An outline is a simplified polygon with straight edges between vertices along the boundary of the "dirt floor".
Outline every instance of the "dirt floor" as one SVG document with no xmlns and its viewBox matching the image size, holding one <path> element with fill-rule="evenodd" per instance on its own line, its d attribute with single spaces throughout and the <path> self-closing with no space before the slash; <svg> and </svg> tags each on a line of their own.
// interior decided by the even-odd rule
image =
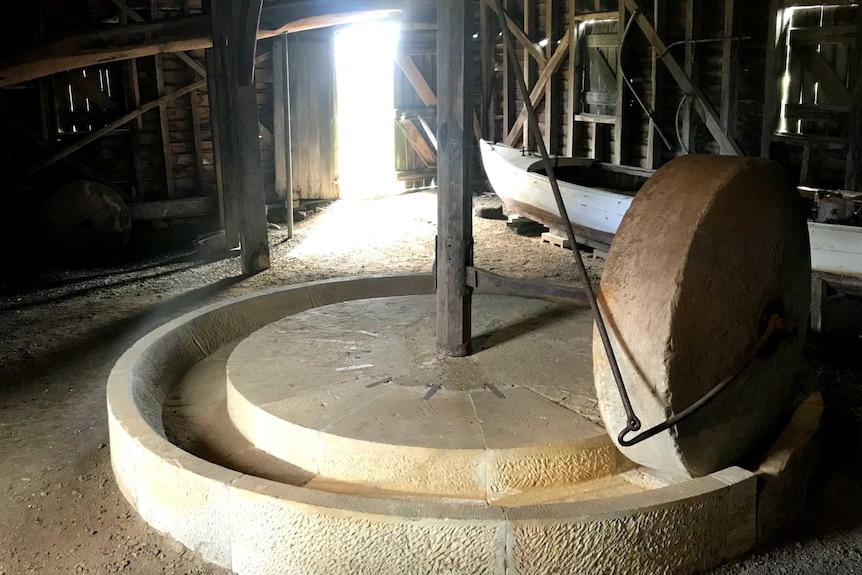
<svg viewBox="0 0 862 575">
<path fill-rule="evenodd" d="M 222 574 L 228 571 L 205 564 L 196 555 L 149 528 L 128 506 L 115 485 L 110 467 L 104 388 L 112 364 L 137 338 L 170 319 L 205 304 L 270 287 L 325 278 L 389 272 L 429 271 L 432 265 L 436 214 L 436 196 L 426 192 L 379 200 L 337 203 L 297 225 L 297 237 L 288 241 L 284 230 L 271 231 L 272 269 L 251 278 L 240 278 L 238 258 L 206 262 L 191 252 L 176 253 L 130 264 L 76 271 L 56 270 L 25 278 L 0 278 L 0 506 L 0 575 L 65 573 Z M 847 351 L 823 360 L 815 347 L 809 349 L 814 367 L 820 370 L 831 409 L 829 460 L 822 485 L 800 520 L 781 541 L 717 571 L 722 574 L 827 573 L 835 575 L 862 571 L 862 488 L 858 463 L 860 436 L 856 415 L 862 412 L 862 370 L 859 366 L 859 341 L 856 335 Z M 571 253 L 542 243 L 539 238 L 514 235 L 500 220 L 475 219 L 475 262 L 485 268 L 510 275 L 575 281 Z M 586 258 L 593 280 L 601 274 L 602 260 Z M 477 205 L 495 206 L 495 196 L 477 197 Z"/>
</svg>

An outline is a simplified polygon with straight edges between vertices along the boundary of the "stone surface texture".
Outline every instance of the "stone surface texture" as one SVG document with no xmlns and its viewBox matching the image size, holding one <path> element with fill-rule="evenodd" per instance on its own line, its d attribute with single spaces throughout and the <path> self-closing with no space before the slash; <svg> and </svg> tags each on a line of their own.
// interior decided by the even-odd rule
<svg viewBox="0 0 862 575">
<path fill-rule="evenodd" d="M 645 430 L 690 406 L 728 376 L 749 365 L 735 381 L 706 406 L 674 428 L 622 451 L 629 459 L 653 468 L 704 475 L 740 461 L 777 429 L 790 406 L 807 320 L 810 291 L 810 263 L 805 221 L 795 190 L 786 182 L 778 165 L 762 159 L 685 155 L 660 168 L 638 194 L 622 222 L 610 250 L 602 278 L 599 297 L 618 363 L 632 404 Z M 593 337 L 594 374 L 600 408 L 607 430 L 615 440 L 627 422 L 600 338 Z M 778 312 L 797 327 L 795 334 L 766 347 L 755 361 L 748 364 L 770 313 Z"/>
<path fill-rule="evenodd" d="M 660 478 L 655 489 L 586 501 L 506 507 L 461 503 L 430 498 L 420 501 L 338 494 L 280 483 L 225 468 L 188 453 L 166 439 L 160 426 L 151 425 L 148 413 L 158 410 L 156 405 L 141 405 L 144 401 L 181 403 L 184 398 L 157 391 L 170 388 L 159 376 L 176 373 L 188 359 L 186 350 L 165 345 L 178 330 L 197 337 L 195 325 L 211 326 L 242 311 L 244 304 L 270 309 L 274 319 L 282 316 L 292 290 L 306 290 L 317 298 L 313 285 L 271 291 L 252 298 L 215 305 L 188 315 L 144 337 L 120 359 L 108 382 L 108 400 L 114 472 L 132 504 L 150 524 L 213 561 L 244 575 L 278 573 L 330 574 L 335 573 L 490 573 L 504 575 L 535 573 L 688 573 L 715 565 L 729 556 L 743 552 L 755 544 L 756 477 L 738 467 L 662 487 Z M 327 294 L 371 296 L 376 281 L 383 296 L 431 292 L 429 278 L 375 278 L 364 282 L 362 290 L 352 290 L 350 281 L 329 283 Z M 211 337 L 207 354 L 224 359 L 220 348 L 260 327 L 245 323 L 246 330 L 227 328 L 223 338 Z M 184 366 L 187 372 L 201 361 Z M 202 372 L 214 366 L 200 365 Z"/>
<path fill-rule="evenodd" d="M 592 318 L 587 307 L 513 297 L 485 295 L 474 296 L 475 353 L 465 358 L 440 358 L 435 348 L 433 294 L 356 300 L 313 308 L 265 326 L 239 343 L 228 359 L 228 409 L 233 424 L 254 446 L 318 476 L 312 483 L 318 485 L 348 482 L 398 493 L 492 500 L 536 488 L 569 485 L 611 475 L 632 465 L 617 452 L 603 428 L 579 412 L 560 405 L 565 397 L 594 397 L 588 349 Z"/>
</svg>

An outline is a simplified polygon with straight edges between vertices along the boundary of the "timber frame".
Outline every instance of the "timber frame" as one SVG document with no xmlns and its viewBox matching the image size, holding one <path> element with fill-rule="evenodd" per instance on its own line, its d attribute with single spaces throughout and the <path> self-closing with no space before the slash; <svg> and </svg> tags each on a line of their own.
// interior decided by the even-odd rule
<svg viewBox="0 0 862 575">
<path fill-rule="evenodd" d="M 17 25 L 0 25 L 0 182 L 13 190 L 42 191 L 81 177 L 106 184 L 135 206 L 132 216 L 154 224 L 208 221 L 223 232 L 225 248 L 247 247 L 242 266 L 247 274 L 266 267 L 265 210 L 286 212 L 287 226 L 298 203 L 336 199 L 339 195 L 335 137 L 333 30 L 318 28 L 401 10 L 402 38 L 395 63 L 394 160 L 398 178 L 417 190 L 440 183 L 445 168 L 441 126 L 443 100 L 437 36 L 444 3 L 436 0 L 305 0 L 252 2 L 237 0 L 84 0 L 78 13 L 69 4 L 38 0 L 30 16 L 32 37 L 16 33 Z M 859 78 L 861 12 L 848 0 L 819 2 L 774 0 L 503 0 L 498 4 L 488 0 L 471 0 L 469 51 L 474 54 L 468 76 L 468 135 L 533 148 L 537 143 L 526 129 L 526 113 L 510 63 L 518 62 L 540 118 L 542 140 L 550 152 L 652 169 L 683 153 L 764 155 L 781 161 L 798 182 L 814 187 L 860 189 L 862 85 Z M 516 42 L 513 50 L 502 41 L 501 18 Z M 32 193 L 9 195 L 26 211 Z M 472 171 L 481 174 L 474 152 Z"/>
</svg>

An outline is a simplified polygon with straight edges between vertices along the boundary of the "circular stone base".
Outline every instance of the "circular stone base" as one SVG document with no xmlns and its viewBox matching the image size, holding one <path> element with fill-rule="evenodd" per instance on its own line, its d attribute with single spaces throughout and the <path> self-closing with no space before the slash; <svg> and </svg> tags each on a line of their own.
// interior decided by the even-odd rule
<svg viewBox="0 0 862 575">
<path fill-rule="evenodd" d="M 233 424 L 254 446 L 318 476 L 314 482 L 349 482 L 393 492 L 491 500 L 533 489 L 570 485 L 611 475 L 632 467 L 615 448 L 598 421 L 591 377 L 590 341 L 592 322 L 589 308 L 514 297 L 479 295 L 473 301 L 474 330 L 473 355 L 462 358 L 440 358 L 435 349 L 435 297 L 431 294 L 350 301 L 312 309 L 268 325 L 241 342 L 228 359 L 228 409 Z"/>
<path fill-rule="evenodd" d="M 657 480 L 650 490 L 599 492 L 575 499 L 538 500 L 515 507 L 505 504 L 426 497 L 392 497 L 372 490 L 338 493 L 316 488 L 314 482 L 275 476 L 260 458 L 257 470 L 240 459 L 253 455 L 285 464 L 230 436 L 236 435 L 226 417 L 226 366 L 229 347 L 273 321 L 323 305 L 354 299 L 433 293 L 434 283 L 429 274 L 324 281 L 276 289 L 212 305 L 174 320 L 143 337 L 119 359 L 110 375 L 107 391 L 112 466 L 121 492 L 145 522 L 208 559 L 243 575 L 270 573 L 432 573 L 506 575 L 533 573 L 688 573 L 704 571 L 753 547 L 760 513 L 757 476 L 735 467 L 695 479 Z M 217 445 L 201 445 L 198 437 L 177 438 L 174 416 L 209 421 Z M 782 474 L 781 468 L 800 467 L 784 442 L 769 473 Z M 793 502 L 774 498 L 772 508 L 792 509 Z M 796 494 L 776 484 L 774 495 Z M 186 391 L 206 400 L 192 405 Z"/>
</svg>

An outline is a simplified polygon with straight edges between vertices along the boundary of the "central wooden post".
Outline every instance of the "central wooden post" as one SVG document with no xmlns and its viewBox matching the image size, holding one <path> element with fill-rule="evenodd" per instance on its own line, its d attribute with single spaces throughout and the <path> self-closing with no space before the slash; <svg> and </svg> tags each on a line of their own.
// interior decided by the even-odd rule
<svg viewBox="0 0 862 575">
<path fill-rule="evenodd" d="M 454 358 L 470 354 L 471 328 L 471 292 L 467 285 L 466 268 L 472 264 L 472 225 L 470 173 L 471 153 L 468 127 L 472 127 L 472 36 L 474 24 L 474 2 L 461 0 L 439 0 L 438 5 L 437 59 L 438 131 L 438 230 L 436 254 L 437 306 L 437 349 L 440 354 Z"/>
</svg>

